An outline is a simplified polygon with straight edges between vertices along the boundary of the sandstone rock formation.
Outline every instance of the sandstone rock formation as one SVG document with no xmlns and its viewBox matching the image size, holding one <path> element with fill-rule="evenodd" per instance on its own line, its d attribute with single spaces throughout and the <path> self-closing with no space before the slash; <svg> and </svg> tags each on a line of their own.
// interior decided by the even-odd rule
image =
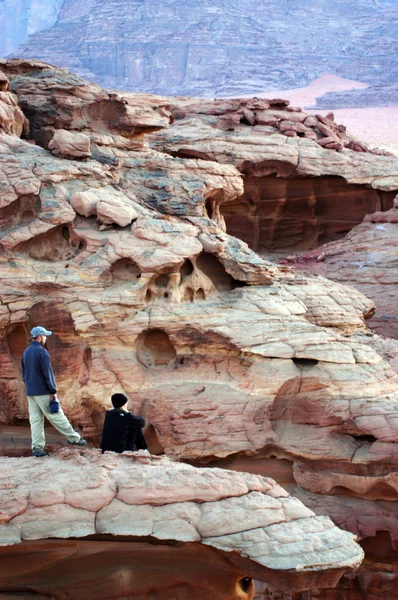
<svg viewBox="0 0 398 600">
<path fill-rule="evenodd" d="M 39 593 L 45 584 L 39 573 L 43 566 L 51 568 L 55 557 L 43 558 L 40 564 L 15 569 L 15 561 L 31 551 L 32 541 L 52 539 L 81 539 L 79 551 L 90 555 L 92 542 L 104 539 L 113 540 L 113 546 L 122 550 L 123 540 L 134 542 L 139 546 L 132 554 L 139 555 L 142 541 L 160 540 L 166 547 L 179 542 L 179 553 L 190 567 L 179 584 L 179 599 L 197 598 L 213 585 L 211 579 L 203 580 L 204 573 L 194 571 L 189 554 L 206 557 L 230 572 L 228 577 L 221 577 L 212 598 L 252 598 L 252 576 L 279 585 L 286 590 L 303 589 L 310 586 L 332 587 L 347 568 L 359 566 L 364 552 L 353 540 L 353 536 L 335 527 L 329 518 L 316 516 L 296 499 L 291 497 L 271 479 L 216 469 L 199 469 L 140 453 L 130 453 L 119 457 L 113 453 L 101 454 L 99 450 L 82 452 L 67 449 L 43 461 L 28 459 L 1 459 L 0 542 L 0 561 L 4 560 L 13 567 L 0 573 L 0 590 Z M 162 576 L 163 565 L 158 566 L 163 587 L 159 590 L 152 580 L 141 581 L 136 566 L 124 565 L 125 575 L 120 583 L 114 582 L 113 597 L 122 597 L 125 585 L 131 598 L 149 598 L 152 588 L 158 599 L 176 592 L 174 572 Z M 45 586 L 51 597 L 79 598 L 77 586 L 93 574 L 80 568 L 71 582 L 55 578 Z M 96 597 L 103 597 L 104 590 L 100 591 L 101 580 L 89 592 Z M 137 578 L 142 589 L 138 590 L 128 586 L 129 572 L 131 578 Z M 69 555 L 67 544 L 59 568 L 68 563 Z M 184 556 L 182 543 L 190 544 Z M 211 552 L 198 547 L 199 543 L 210 548 Z M 14 549 L 9 546 L 21 543 L 22 548 Z"/>
<path fill-rule="evenodd" d="M 366 150 L 367 146 L 344 132 L 344 127 L 336 125 L 331 117 L 323 122 L 296 109 L 284 106 L 284 110 L 259 110 L 262 100 L 239 100 L 206 102 L 175 100 L 170 108 L 176 119 L 173 126 L 152 136 L 152 147 L 178 157 L 197 157 L 222 164 L 234 164 L 244 176 L 244 193 L 232 202 L 224 205 L 221 210 L 229 233 L 244 240 L 255 251 L 277 256 L 314 247 L 345 234 L 361 221 L 367 213 L 390 208 L 398 187 L 397 167 L 398 159 L 390 156 L 378 156 Z M 298 125 L 309 124 L 305 132 L 298 132 L 296 137 L 285 137 L 289 130 L 281 129 L 287 118 L 299 119 Z M 266 125 L 259 124 L 259 114 L 278 115 Z M 246 118 L 249 110 L 251 122 Z M 159 98 L 159 103 L 166 100 Z"/>
<path fill-rule="evenodd" d="M 121 391 L 130 396 L 129 408 L 145 417 L 150 450 L 198 465 L 221 466 L 272 477 L 322 512 L 329 513 L 328 497 L 345 507 L 344 496 L 361 500 L 378 515 L 377 535 L 392 541 L 388 565 L 395 563 L 395 525 L 385 514 L 396 499 L 395 485 L 398 393 L 398 376 L 388 361 L 386 342 L 367 329 L 366 322 L 374 313 L 374 303 L 357 290 L 319 276 L 303 274 L 255 253 L 238 237 L 250 225 L 262 250 L 312 248 L 324 235 L 333 239 L 374 210 L 389 209 L 398 187 L 398 159 L 352 149 L 325 149 L 314 140 L 286 136 L 271 125 L 248 124 L 248 113 L 232 132 L 219 121 L 242 108 L 216 102 L 194 117 L 195 101 L 111 94 L 76 77 L 37 62 L 9 61 L 1 66 L 30 122 L 29 140 L 9 134 L 0 134 L 0 170 L 1 174 L 0 255 L 0 422 L 5 436 L 0 446 L 2 454 L 29 455 L 25 431 L 27 409 L 19 363 L 31 326 L 41 323 L 54 332 L 48 341 L 63 407 L 77 429 L 96 445 L 110 394 Z M 326 593 L 334 600 L 343 591 L 356 594 L 364 578 L 370 591 L 381 581 L 393 598 L 393 580 L 376 566 L 383 558 L 384 546 L 372 545 L 373 529 L 347 519 L 338 523 L 359 536 L 367 554 L 366 566 L 352 580 L 343 578 L 340 588 Z M 71 159 L 50 154 L 49 143 L 59 129 L 90 139 L 91 158 Z M 260 235 L 259 225 L 266 222 L 274 237 Z M 301 598 L 316 598 L 315 581 Z M 60 546 L 57 551 L 69 553 L 70 547 Z M 262 206 L 272 207 L 271 213 L 262 213 Z M 384 509 L 372 508 L 381 500 Z M 239 219 L 232 218 L 240 205 Z"/>
<path fill-rule="evenodd" d="M 337 281 L 344 281 L 357 288 L 374 301 L 377 308 L 375 315 L 369 324 L 376 333 L 398 340 L 398 318 L 395 301 L 398 279 L 396 268 L 397 257 L 396 240 L 398 229 L 398 212 L 397 197 L 393 200 L 394 206 L 390 210 L 377 212 L 366 215 L 363 222 L 358 225 L 344 238 L 323 246 L 313 251 L 292 258 L 297 268 L 313 273 L 318 273 Z M 390 358 L 396 361 L 397 357 L 397 348 L 390 347 Z"/>
</svg>

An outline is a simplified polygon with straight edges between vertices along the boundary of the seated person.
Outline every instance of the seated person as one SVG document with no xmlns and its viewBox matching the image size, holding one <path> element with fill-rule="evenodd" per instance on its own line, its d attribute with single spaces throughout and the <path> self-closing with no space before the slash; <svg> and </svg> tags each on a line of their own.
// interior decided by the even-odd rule
<svg viewBox="0 0 398 600">
<path fill-rule="evenodd" d="M 124 405 L 128 402 L 128 398 L 123 394 L 117 393 L 112 395 L 111 400 L 114 408 L 110 410 L 106 411 L 100 446 L 102 452 L 109 451 L 120 453 L 127 451 L 132 451 L 135 445 L 138 451 L 141 449 L 146 450 L 148 447 L 141 429 L 145 426 L 145 421 L 142 417 L 136 416 L 125 409 Z"/>
</svg>

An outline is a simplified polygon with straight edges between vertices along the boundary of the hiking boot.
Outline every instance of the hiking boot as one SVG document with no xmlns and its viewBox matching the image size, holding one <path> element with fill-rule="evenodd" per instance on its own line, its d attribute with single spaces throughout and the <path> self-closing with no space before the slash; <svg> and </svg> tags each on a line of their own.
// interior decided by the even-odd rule
<svg viewBox="0 0 398 600">
<path fill-rule="evenodd" d="M 86 445 L 87 443 L 86 439 L 80 438 L 80 440 L 76 441 L 71 441 L 67 440 L 67 443 L 68 445 L 77 446 L 81 447 Z"/>
<path fill-rule="evenodd" d="M 49 454 L 48 452 L 43 449 L 37 448 L 33 448 L 32 451 L 32 456 L 37 457 L 41 457 L 48 456 Z"/>
</svg>

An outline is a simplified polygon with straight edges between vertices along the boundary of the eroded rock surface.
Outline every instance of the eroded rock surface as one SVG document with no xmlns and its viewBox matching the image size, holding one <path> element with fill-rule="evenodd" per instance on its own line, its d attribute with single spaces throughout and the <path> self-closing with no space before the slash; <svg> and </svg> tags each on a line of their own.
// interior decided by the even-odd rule
<svg viewBox="0 0 398 600">
<path fill-rule="evenodd" d="M 307 588 L 309 582 L 328 587 L 336 582 L 347 568 L 358 566 L 363 559 L 363 550 L 355 543 L 352 535 L 335 527 L 329 518 L 316 516 L 296 499 L 291 497 L 271 479 L 216 469 L 200 469 L 172 462 L 166 458 L 152 458 L 144 452 L 130 453 L 120 457 L 112 453 L 101 454 L 99 450 L 80 452 L 68 449 L 44 460 L 1 458 L 0 543 L 0 558 L 6 549 L 10 563 L 9 546 L 23 542 L 20 555 L 30 550 L 32 540 L 80 538 L 109 535 L 116 540 L 121 537 L 138 541 L 142 538 L 203 544 L 221 551 L 229 563 L 232 583 L 236 585 L 239 571 L 242 575 L 240 580 L 253 577 L 281 585 L 286 590 Z M 0 573 L 0 585 L 8 591 L 24 591 L 20 576 L 7 570 Z M 57 580 L 57 596 L 70 586 Z M 43 583 L 35 582 L 28 590 L 38 591 Z M 246 595 L 240 594 L 241 598 L 252 597 L 250 584 Z M 145 597 L 131 589 L 132 597 Z M 152 582 L 148 580 L 146 593 L 150 592 Z M 118 585 L 117 594 L 121 594 L 123 583 Z M 186 591 L 179 597 L 188 598 Z M 69 559 L 67 551 L 62 560 Z M 192 571 L 185 578 L 193 577 Z M 34 564 L 28 569 L 34 572 Z M 77 575 L 72 585 L 76 586 Z M 185 560 L 189 559 L 189 549 Z"/>
<path fill-rule="evenodd" d="M 220 208 L 226 223 L 227 232 L 245 241 L 251 248 L 264 253 L 283 253 L 312 248 L 345 235 L 369 213 L 390 208 L 398 186 L 398 159 L 391 156 L 383 156 L 349 134 L 342 125 L 336 124 L 332 113 L 327 117 L 309 115 L 297 108 L 290 106 L 286 100 L 238 99 L 211 102 L 175 99 L 170 108 L 176 120 L 173 126 L 152 136 L 152 146 L 174 156 L 196 157 L 225 164 L 233 164 L 244 176 L 244 194 Z"/>
<path fill-rule="evenodd" d="M 398 339 L 398 318 L 395 301 L 398 279 L 397 266 L 397 252 L 396 241 L 398 229 L 398 217 L 397 198 L 394 198 L 394 207 L 387 211 L 379 211 L 366 215 L 363 222 L 355 227 L 344 239 L 323 246 L 310 253 L 295 257 L 294 261 L 297 267 L 308 272 L 318 273 L 337 281 L 345 281 L 361 291 L 374 301 L 377 308 L 375 315 L 369 323 L 370 327 L 378 334 Z"/>
<path fill-rule="evenodd" d="M 324 149 L 314 140 L 287 136 L 270 126 L 240 124 L 235 132 L 218 126 L 220 104 L 195 118 L 183 114 L 184 100 L 175 105 L 162 99 L 115 95 L 62 71 L 34 62 L 12 61 L 1 64 L 30 121 L 29 140 L 3 133 L 0 137 L 1 204 L 0 209 L 0 362 L 0 421 L 3 431 L 1 453 L 19 453 L 6 428 L 26 424 L 27 408 L 19 362 L 32 325 L 43 324 L 55 333 L 48 340 L 62 405 L 76 428 L 96 446 L 111 393 L 124 392 L 130 397 L 129 409 L 145 417 L 150 449 L 176 459 L 252 471 L 286 482 L 288 489 L 325 498 L 343 495 L 364 501 L 394 503 L 397 492 L 393 472 L 397 469 L 398 377 L 390 363 L 390 342 L 368 331 L 366 321 L 374 314 L 375 304 L 359 291 L 317 275 L 304 274 L 260 256 L 239 239 L 229 235 L 228 206 L 258 182 L 257 189 L 282 189 L 270 227 L 285 221 L 280 207 L 290 198 L 300 212 L 318 204 L 332 210 L 335 190 L 365 210 L 388 209 L 398 185 L 398 159 L 350 149 Z M 91 158 L 53 157 L 47 143 L 60 130 L 82 134 L 90 140 Z M 343 232 L 332 219 L 323 218 L 323 231 L 319 219 L 314 227 L 332 237 Z M 368 571 L 376 574 L 382 551 L 368 552 Z M 228 544 L 216 539 L 224 552 L 245 540 L 236 531 Z M 382 518 L 385 534 L 395 540 L 392 521 Z M 288 241 L 300 221 L 297 216 L 282 238 Z M 361 542 L 367 549 L 373 535 L 370 527 Z M 387 589 L 393 579 L 378 574 L 370 586 L 380 577 Z M 146 131 L 154 137 L 151 149 L 143 135 Z M 70 520 L 79 524 L 74 511 L 69 506 Z M 364 216 L 359 208 L 350 224 Z M 308 199 L 308 187 L 318 191 Z M 321 238 L 311 235 L 310 246 Z M 315 579 L 307 587 L 318 588 Z M 22 444 L 19 452 L 30 453 Z"/>
</svg>

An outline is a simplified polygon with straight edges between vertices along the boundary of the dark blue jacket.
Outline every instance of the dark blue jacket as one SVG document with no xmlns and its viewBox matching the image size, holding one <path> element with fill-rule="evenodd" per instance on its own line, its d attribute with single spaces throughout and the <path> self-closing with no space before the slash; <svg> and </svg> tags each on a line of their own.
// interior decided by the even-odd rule
<svg viewBox="0 0 398 600">
<path fill-rule="evenodd" d="M 100 446 L 103 452 L 110 451 L 121 453 L 125 451 L 132 451 L 135 445 L 138 450 L 147 448 L 146 442 L 141 430 L 145 425 L 145 420 L 141 417 L 134 415 L 121 409 L 114 409 L 106 411 Z"/>
<path fill-rule="evenodd" d="M 26 395 L 32 396 L 52 394 L 56 394 L 57 390 L 53 371 L 48 351 L 37 341 L 33 341 L 24 352 L 21 359 L 23 379 L 26 387 Z"/>
</svg>

